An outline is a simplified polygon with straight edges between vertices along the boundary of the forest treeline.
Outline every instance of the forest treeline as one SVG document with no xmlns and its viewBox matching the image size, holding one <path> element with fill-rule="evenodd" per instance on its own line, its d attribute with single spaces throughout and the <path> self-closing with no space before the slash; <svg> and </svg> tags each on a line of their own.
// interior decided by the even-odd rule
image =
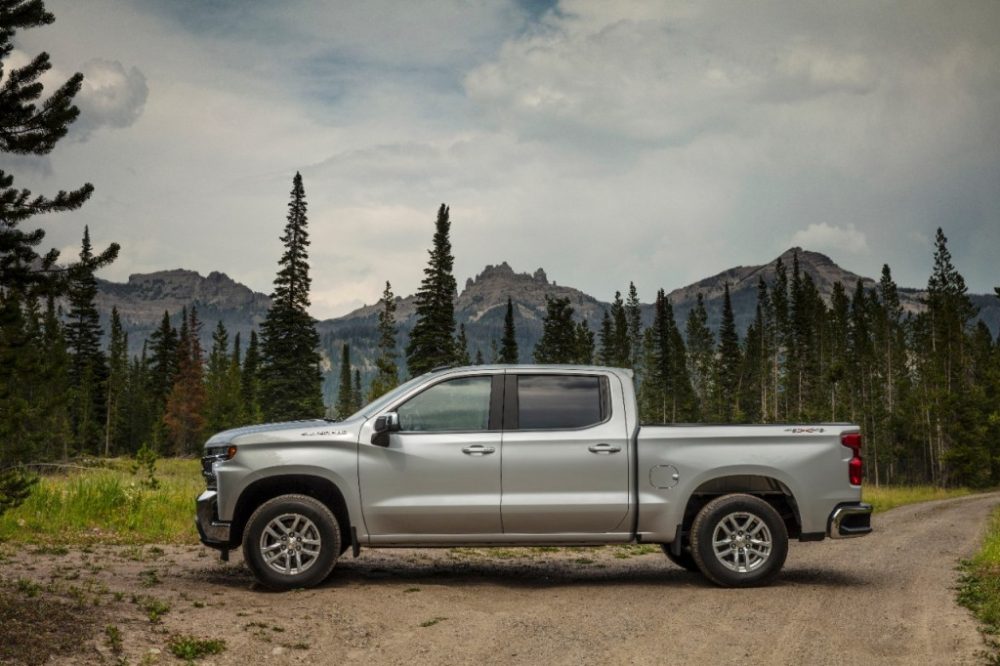
<svg viewBox="0 0 1000 666">
<path fill-rule="evenodd" d="M 701 296 L 681 332 L 662 288 L 656 295 L 653 321 L 644 326 L 635 285 L 616 295 L 596 332 L 575 314 L 568 298 L 548 298 L 542 336 L 531 356 L 538 363 L 595 363 L 633 369 L 643 422 L 798 423 L 847 420 L 863 427 L 868 479 L 873 482 L 984 486 L 1000 484 L 1000 344 L 979 320 L 940 229 L 936 237 L 925 305 L 921 312 L 904 312 L 888 266 L 875 289 L 837 284 L 827 300 L 794 258 L 790 267 L 779 263 L 773 283 L 759 282 L 756 316 L 742 340 L 737 333 L 727 284 L 721 326 L 711 331 Z M 216 323 L 209 350 L 200 346 L 202 323 L 195 307 L 164 314 L 159 327 L 132 358 L 118 311 L 112 311 L 106 337 L 95 304 L 97 271 L 117 259 L 117 243 L 95 252 L 85 229 L 78 259 L 65 264 L 54 249 L 40 254 L 44 228 L 23 229 L 36 216 L 79 208 L 92 195 L 91 184 L 47 198 L 15 186 L 13 175 L 0 168 L 0 504 L 24 491 L 24 479 L 6 474 L 12 465 L 86 456 L 133 454 L 152 450 L 162 455 L 196 455 L 208 435 L 227 428 L 252 423 L 324 416 L 319 338 L 309 308 L 308 215 L 302 177 L 294 175 L 270 310 L 260 330 L 243 342 Z M 387 282 L 380 305 L 375 375 L 366 389 L 345 345 L 341 350 L 340 388 L 331 415 L 342 418 L 398 384 L 404 371 L 412 376 L 442 365 L 491 362 L 516 363 L 519 358 L 512 301 L 508 299 L 503 335 L 487 358 L 470 358 L 464 328 L 456 323 L 450 209 L 443 203 L 438 211 L 429 258 L 416 299 L 416 321 L 405 348 L 399 349 L 394 296 Z M 44 52 L 9 72 L 0 95 L 0 154 L 47 155 L 79 114 L 72 102 L 83 80 L 77 73 L 44 100 L 39 79 L 52 68 Z M 0 62 L 10 54 L 16 31 L 53 22 L 40 0 L 22 0 L 16 12 L 0 12 Z"/>
</svg>

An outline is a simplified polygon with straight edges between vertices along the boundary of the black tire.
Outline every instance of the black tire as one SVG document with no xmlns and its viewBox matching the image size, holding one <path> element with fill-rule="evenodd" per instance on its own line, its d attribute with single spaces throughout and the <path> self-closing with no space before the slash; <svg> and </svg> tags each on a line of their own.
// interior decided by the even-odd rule
<svg viewBox="0 0 1000 666">
<path fill-rule="evenodd" d="M 291 494 L 277 497 L 264 503 L 254 511 L 246 525 L 243 540 L 244 560 L 260 583 L 269 588 L 277 590 L 312 587 L 325 580 L 333 568 L 342 549 L 339 523 L 334 514 L 325 504 L 309 496 Z M 265 550 L 274 554 L 273 564 L 265 560 Z M 284 536 L 285 541 L 275 538 L 276 534 Z M 291 531 L 282 534 L 282 530 L 289 527 Z M 269 525 L 271 530 L 264 534 Z"/>
<path fill-rule="evenodd" d="M 699 568 L 692 555 L 689 547 L 683 546 L 680 555 L 676 555 L 671 551 L 672 544 L 661 544 L 664 553 L 671 562 L 679 567 L 691 572 L 699 572 Z"/>
<path fill-rule="evenodd" d="M 708 503 L 697 515 L 692 526 L 690 551 L 700 571 L 711 581 L 723 587 L 752 587 L 768 584 L 780 571 L 786 558 L 788 549 L 788 536 L 784 521 L 773 507 L 758 497 L 744 494 L 733 494 L 717 498 Z M 733 545 L 715 548 L 714 539 L 718 530 L 720 537 L 732 539 Z M 748 543 L 749 535 L 744 536 L 741 523 L 757 536 L 756 543 Z M 770 545 L 766 550 L 761 544 L 764 540 Z M 745 564 L 740 565 L 741 555 Z"/>
</svg>

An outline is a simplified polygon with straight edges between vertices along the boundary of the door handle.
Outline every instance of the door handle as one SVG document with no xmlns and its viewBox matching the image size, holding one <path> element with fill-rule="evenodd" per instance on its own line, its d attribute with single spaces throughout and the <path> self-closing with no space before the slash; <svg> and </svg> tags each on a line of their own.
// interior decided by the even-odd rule
<svg viewBox="0 0 1000 666">
<path fill-rule="evenodd" d="M 605 443 L 601 443 L 587 447 L 589 451 L 596 454 L 609 454 L 616 453 L 621 451 L 621 447 L 612 445 Z"/>
<path fill-rule="evenodd" d="M 495 447 L 484 446 L 480 444 L 466 446 L 462 448 L 462 452 L 468 455 L 481 456 L 491 454 L 495 452 Z"/>
</svg>

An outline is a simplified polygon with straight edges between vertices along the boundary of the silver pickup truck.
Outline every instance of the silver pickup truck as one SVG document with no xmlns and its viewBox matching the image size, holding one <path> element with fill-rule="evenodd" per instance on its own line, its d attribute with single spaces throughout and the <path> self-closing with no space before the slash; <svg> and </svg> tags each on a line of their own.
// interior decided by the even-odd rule
<svg viewBox="0 0 1000 666">
<path fill-rule="evenodd" d="M 356 557 L 361 547 L 535 546 L 658 543 L 671 561 L 725 587 L 767 584 L 784 566 L 790 536 L 805 541 L 869 534 L 871 507 L 861 502 L 861 439 L 858 427 L 844 424 L 723 426 L 719 425 L 640 426 L 631 371 L 603 367 L 518 365 L 447 368 L 418 376 L 339 422 L 313 420 L 239 428 L 217 434 L 207 441 L 202 470 L 209 487 L 197 500 L 197 525 L 203 544 L 227 552 L 242 545 L 246 562 L 261 584 L 278 589 L 314 586 L 328 577 L 337 559 L 350 547 Z"/>
</svg>

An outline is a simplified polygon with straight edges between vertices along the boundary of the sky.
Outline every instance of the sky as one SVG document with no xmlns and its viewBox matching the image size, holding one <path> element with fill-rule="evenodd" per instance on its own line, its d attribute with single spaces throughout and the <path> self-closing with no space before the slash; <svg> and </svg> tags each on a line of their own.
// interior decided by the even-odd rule
<svg viewBox="0 0 1000 666">
<path fill-rule="evenodd" d="M 314 317 L 333 317 L 378 300 L 386 279 L 404 296 L 420 286 L 438 205 L 449 204 L 458 286 L 488 265 L 506 261 L 518 272 L 544 267 L 550 279 L 607 300 L 634 280 L 642 301 L 734 266 L 766 263 L 793 245 L 825 253 L 846 269 L 876 278 L 886 262 L 901 286 L 925 286 L 931 268 L 935 228 L 943 226 L 955 264 L 974 293 L 988 293 L 1000 279 L 1000 2 L 689 2 L 457 0 L 315 2 L 247 0 L 46 0 L 57 22 L 18 34 L 8 67 L 48 50 L 55 67 L 46 80 L 53 87 L 78 70 L 85 74 L 78 121 L 52 154 L 42 158 L 0 157 L 19 185 L 47 195 L 91 181 L 97 192 L 81 210 L 44 219 L 48 245 L 75 256 L 85 224 L 98 248 L 114 240 L 122 245 L 121 257 L 99 276 L 123 282 L 129 274 L 174 268 L 222 272 L 260 292 L 271 291 L 293 174 L 302 173 L 309 209 Z"/>
</svg>

